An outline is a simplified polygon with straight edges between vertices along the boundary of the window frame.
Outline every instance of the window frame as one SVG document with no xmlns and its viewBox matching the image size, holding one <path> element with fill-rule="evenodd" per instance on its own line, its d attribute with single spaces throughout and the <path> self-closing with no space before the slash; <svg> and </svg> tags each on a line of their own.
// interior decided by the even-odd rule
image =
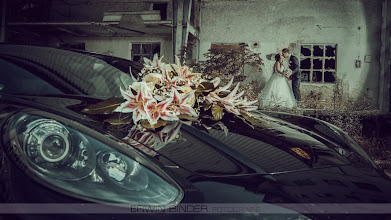
<svg viewBox="0 0 391 220">
<path fill-rule="evenodd" d="M 339 44 L 323 43 L 304 43 L 300 45 L 300 58 L 299 56 L 300 64 L 300 69 L 303 73 L 303 71 L 309 72 L 309 81 L 303 81 L 303 77 L 301 83 L 322 84 L 335 84 L 336 82 L 336 76 L 338 71 L 337 68 L 338 45 Z M 315 56 L 313 55 L 314 51 L 313 50 L 314 46 L 322 46 L 323 48 L 323 55 L 321 56 Z M 335 62 L 335 68 L 333 69 L 327 69 L 325 68 L 325 64 L 327 59 L 333 59 Z M 325 72 L 333 72 L 334 74 L 334 81 L 332 82 L 325 82 Z M 318 71 L 322 72 L 322 80 L 320 81 L 313 81 L 313 76 L 314 72 L 316 72 Z M 322 68 L 320 69 L 314 69 L 313 67 L 314 63 L 314 59 L 321 59 L 322 63 Z M 326 48 L 327 46 L 331 46 L 331 47 L 335 48 L 334 56 L 326 56 Z M 310 69 L 303 69 L 301 63 L 304 60 L 309 58 L 310 60 Z M 303 46 L 305 46 L 305 48 L 311 47 L 309 48 L 311 52 L 310 56 L 304 56 L 301 51 L 301 50 Z"/>
<path fill-rule="evenodd" d="M 152 60 L 154 55 L 153 50 L 153 47 L 152 49 L 151 54 L 147 53 L 143 53 L 142 50 L 143 45 L 151 45 L 152 48 L 153 46 L 153 45 L 158 44 L 160 49 L 159 50 L 158 57 L 162 56 L 161 55 L 161 47 L 162 43 L 160 42 L 139 42 L 135 43 L 130 43 L 130 48 L 131 60 L 135 62 L 139 62 L 143 63 L 144 62 L 143 59 L 145 57 L 151 60 Z M 133 45 L 140 45 L 139 50 L 141 52 L 137 53 L 134 53 L 133 49 Z M 136 61 L 134 60 L 134 56 L 140 56 L 140 59 Z M 146 55 L 148 56 L 145 56 Z"/>
</svg>

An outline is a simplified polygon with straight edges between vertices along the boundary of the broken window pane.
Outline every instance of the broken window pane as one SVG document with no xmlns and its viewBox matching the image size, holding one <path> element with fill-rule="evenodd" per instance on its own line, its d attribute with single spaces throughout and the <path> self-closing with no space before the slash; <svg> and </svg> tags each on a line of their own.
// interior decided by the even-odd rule
<svg viewBox="0 0 391 220">
<path fill-rule="evenodd" d="M 300 63 L 300 67 L 302 70 L 302 82 L 331 83 L 335 83 L 336 79 L 335 77 L 336 67 L 336 54 L 337 44 L 330 45 L 320 44 L 312 45 L 314 44 L 303 44 L 300 49 L 301 49 L 300 57 L 301 55 Z"/>
<path fill-rule="evenodd" d="M 313 48 L 313 56 L 323 56 L 323 52 L 324 46 L 322 45 L 314 45 Z"/>
<path fill-rule="evenodd" d="M 331 69 L 335 70 L 335 59 L 326 59 L 325 62 L 325 69 Z"/>
<path fill-rule="evenodd" d="M 313 69 L 322 69 L 322 59 L 313 59 Z"/>
<path fill-rule="evenodd" d="M 324 81 L 327 82 L 334 83 L 335 81 L 335 72 L 331 72 L 327 71 L 328 72 L 324 72 Z"/>
<path fill-rule="evenodd" d="M 304 56 L 311 56 L 311 46 L 309 45 L 302 45 L 301 48 L 301 55 Z"/>
<path fill-rule="evenodd" d="M 312 81 L 315 82 L 321 82 L 322 80 L 322 72 L 320 71 L 315 71 L 313 72 Z"/>
<path fill-rule="evenodd" d="M 140 54 L 140 46 L 142 45 L 138 44 L 132 44 L 132 54 Z"/>
<path fill-rule="evenodd" d="M 309 82 L 310 80 L 310 71 L 302 71 L 302 76 L 301 81 L 304 82 Z"/>
<path fill-rule="evenodd" d="M 329 57 L 335 57 L 335 55 L 336 47 L 330 46 L 326 46 L 326 53 L 325 55 Z"/>
<path fill-rule="evenodd" d="M 312 59 L 309 58 L 301 60 L 300 64 L 300 68 L 303 69 L 311 69 L 311 60 Z"/>
</svg>

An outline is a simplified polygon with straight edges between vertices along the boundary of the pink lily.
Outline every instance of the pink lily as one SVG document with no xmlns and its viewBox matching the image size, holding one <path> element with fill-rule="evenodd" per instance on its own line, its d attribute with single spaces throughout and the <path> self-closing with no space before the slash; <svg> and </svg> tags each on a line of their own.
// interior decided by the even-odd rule
<svg viewBox="0 0 391 220">
<path fill-rule="evenodd" d="M 228 89 L 230 88 L 233 82 L 233 79 L 235 78 L 231 78 L 231 79 L 227 85 L 223 87 L 218 88 L 217 91 L 218 93 L 224 91 L 230 91 Z M 219 83 L 217 85 L 220 83 L 220 77 L 219 79 Z M 215 87 L 217 87 L 216 85 Z"/>
<path fill-rule="evenodd" d="M 156 154 L 157 153 L 152 150 L 153 146 L 149 146 L 153 137 L 153 135 L 151 132 L 147 132 L 141 131 L 142 132 L 137 132 L 133 139 L 132 137 L 134 131 L 129 131 L 129 133 L 123 140 L 130 144 L 134 147 L 138 149 L 151 156 L 155 156 Z"/>
<path fill-rule="evenodd" d="M 181 123 L 177 121 L 173 123 L 168 123 L 162 130 L 158 132 L 154 132 L 146 130 L 140 131 L 136 131 L 135 134 L 133 128 L 129 133 L 123 140 L 129 143 L 135 147 L 150 155 L 154 155 L 156 153 L 152 149 L 156 150 L 160 149 L 171 142 L 175 140 L 180 131 Z"/>
<path fill-rule="evenodd" d="M 147 112 L 149 116 L 148 120 L 151 125 L 153 125 L 157 123 L 158 119 L 162 119 L 168 121 L 179 120 L 173 111 L 168 110 L 167 107 L 171 104 L 172 100 L 173 99 L 165 99 L 167 100 L 158 103 L 154 100 L 147 103 L 146 108 Z"/>
<path fill-rule="evenodd" d="M 143 57 L 145 66 L 150 67 L 163 67 L 163 65 L 162 61 L 163 55 L 159 60 L 158 55 L 159 54 L 154 54 L 153 60 L 152 61 L 145 57 L 144 58 Z"/>
<path fill-rule="evenodd" d="M 183 79 L 186 79 L 191 80 L 195 77 L 199 75 L 201 75 L 201 73 L 191 73 L 189 70 L 187 66 L 186 65 L 183 69 L 182 67 L 179 59 L 178 56 L 175 56 L 176 60 L 176 65 L 175 72 L 179 75 L 177 76 Z"/>
<path fill-rule="evenodd" d="M 122 96 L 127 100 L 113 111 L 126 113 L 130 112 L 133 113 L 133 122 L 136 123 L 140 120 L 143 119 L 148 119 L 149 117 L 145 107 L 145 103 L 150 102 L 148 101 L 154 100 L 152 96 L 146 88 L 145 82 L 144 84 L 141 84 L 136 96 L 129 90 L 123 90 L 121 87 L 120 89 Z"/>
<path fill-rule="evenodd" d="M 219 77 L 216 77 L 216 78 L 211 81 L 211 82 L 215 88 L 220 84 L 221 80 Z"/>
<path fill-rule="evenodd" d="M 181 87 L 177 85 L 178 82 L 185 81 L 182 79 L 177 77 L 173 77 L 171 78 L 168 71 L 166 69 L 163 73 L 164 83 L 165 81 L 166 85 L 168 85 L 169 88 L 173 88 L 176 89 L 181 90 Z"/>
<path fill-rule="evenodd" d="M 173 89 L 172 94 L 173 101 L 172 102 L 170 106 L 171 109 L 173 109 L 174 113 L 178 115 L 182 113 L 182 114 L 186 114 L 191 116 L 197 118 L 198 116 L 194 109 L 188 104 L 187 104 L 190 98 L 191 99 L 195 92 L 195 90 L 192 91 L 186 94 L 182 97 L 176 89 Z"/>
<path fill-rule="evenodd" d="M 259 101 L 257 100 L 251 101 L 247 101 L 247 98 L 244 98 L 244 99 L 240 101 L 237 104 L 236 102 L 236 107 L 242 112 L 246 112 L 256 110 L 258 109 L 258 106 L 250 106 L 253 104 Z"/>
<path fill-rule="evenodd" d="M 214 92 L 210 92 L 206 98 L 211 102 L 216 102 L 224 106 L 227 111 L 237 115 L 240 115 L 240 113 L 238 109 L 236 108 L 235 103 L 239 102 L 237 101 L 239 100 L 235 100 L 241 97 L 244 93 L 245 92 L 242 92 L 237 95 L 236 96 L 237 89 L 238 91 L 239 84 L 237 84 L 237 85 L 232 92 L 223 98 L 222 98 Z"/>
<path fill-rule="evenodd" d="M 180 131 L 181 125 L 181 123 L 177 121 L 173 123 L 167 123 L 167 125 L 159 132 L 153 132 L 154 142 L 155 140 L 153 148 L 156 150 L 158 150 L 160 149 L 171 142 L 175 140 Z"/>
</svg>

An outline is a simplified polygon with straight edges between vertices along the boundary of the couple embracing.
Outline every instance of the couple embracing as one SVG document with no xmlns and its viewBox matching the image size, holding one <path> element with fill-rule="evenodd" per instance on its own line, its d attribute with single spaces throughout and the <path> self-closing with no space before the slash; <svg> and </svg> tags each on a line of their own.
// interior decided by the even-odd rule
<svg viewBox="0 0 391 220">
<path fill-rule="evenodd" d="M 260 95 L 261 105 L 263 107 L 281 107 L 292 108 L 297 107 L 301 100 L 300 88 L 301 74 L 300 65 L 299 61 L 296 56 L 291 55 L 289 49 L 285 48 L 282 50 L 282 54 L 275 54 L 275 63 L 273 69 L 273 74 L 267 82 Z M 288 57 L 289 63 L 289 69 L 284 70 L 283 59 Z M 290 85 L 289 81 L 291 81 L 291 85 Z"/>
</svg>

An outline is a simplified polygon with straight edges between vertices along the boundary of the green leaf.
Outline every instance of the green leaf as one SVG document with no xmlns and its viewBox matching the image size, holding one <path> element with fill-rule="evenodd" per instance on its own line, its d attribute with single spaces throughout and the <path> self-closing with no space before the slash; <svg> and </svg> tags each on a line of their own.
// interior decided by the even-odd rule
<svg viewBox="0 0 391 220">
<path fill-rule="evenodd" d="M 83 113 L 94 114 L 111 114 L 120 104 L 124 102 L 124 99 L 122 98 L 113 97 L 104 101 L 94 104 L 93 104 L 82 110 Z"/>
<path fill-rule="evenodd" d="M 213 120 L 217 121 L 221 120 L 224 114 L 223 109 L 223 108 L 216 104 L 213 104 L 212 109 Z"/>
</svg>

